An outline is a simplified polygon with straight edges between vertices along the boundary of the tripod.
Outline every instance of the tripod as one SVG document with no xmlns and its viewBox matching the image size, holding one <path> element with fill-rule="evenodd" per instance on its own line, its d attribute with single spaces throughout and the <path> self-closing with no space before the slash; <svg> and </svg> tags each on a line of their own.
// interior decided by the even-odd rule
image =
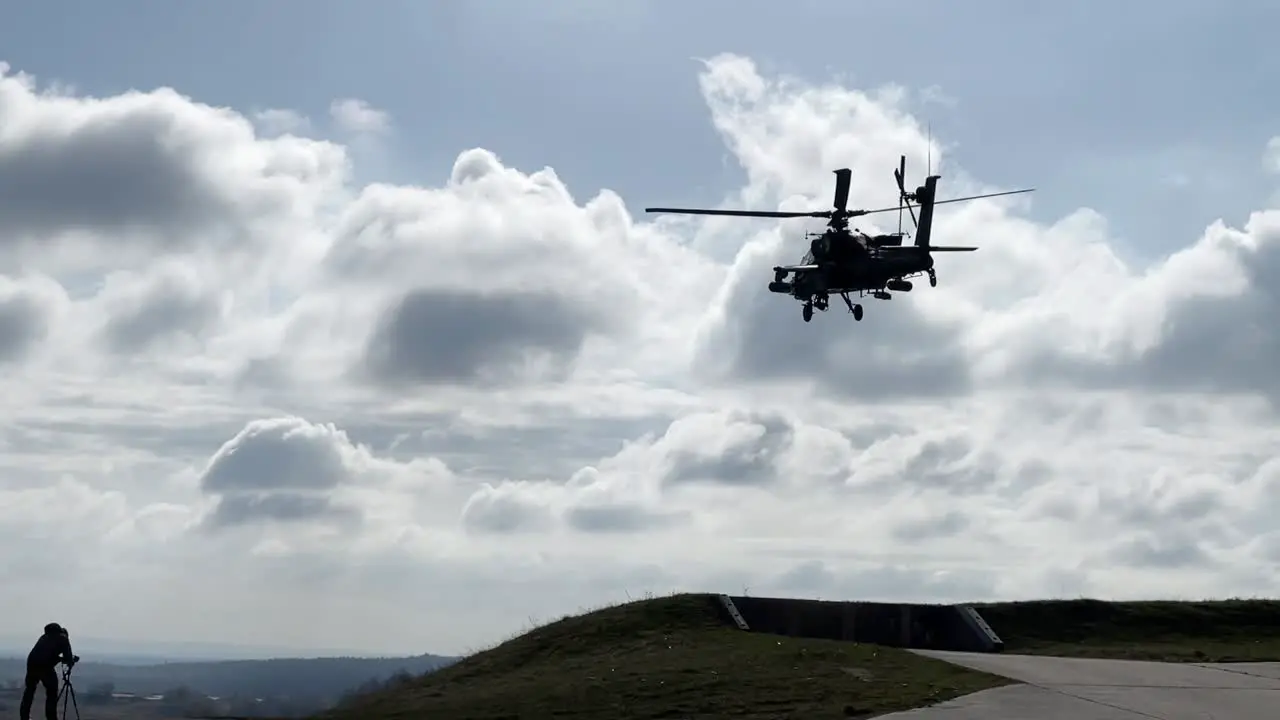
<svg viewBox="0 0 1280 720">
<path fill-rule="evenodd" d="M 67 702 L 70 701 L 75 712 L 75 716 L 76 720 L 80 720 L 80 715 L 75 690 L 70 678 L 73 664 L 68 664 L 63 667 L 61 674 L 62 685 L 59 694 L 59 698 L 61 701 L 61 714 L 62 720 L 68 720 L 67 709 Z"/>
</svg>

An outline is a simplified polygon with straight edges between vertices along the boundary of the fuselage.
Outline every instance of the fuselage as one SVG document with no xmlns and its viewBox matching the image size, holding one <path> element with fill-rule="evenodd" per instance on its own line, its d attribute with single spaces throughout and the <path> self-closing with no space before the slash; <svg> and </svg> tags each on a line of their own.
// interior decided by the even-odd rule
<svg viewBox="0 0 1280 720">
<path fill-rule="evenodd" d="M 817 269 L 796 270 L 789 284 L 791 293 L 798 298 L 805 299 L 817 294 L 883 290 L 891 281 L 928 272 L 935 264 L 928 248 L 911 245 L 901 246 L 901 236 L 854 236 L 838 234 L 825 234 L 814 239 L 810 254 Z M 877 246 L 881 250 L 873 255 L 868 246 Z"/>
</svg>

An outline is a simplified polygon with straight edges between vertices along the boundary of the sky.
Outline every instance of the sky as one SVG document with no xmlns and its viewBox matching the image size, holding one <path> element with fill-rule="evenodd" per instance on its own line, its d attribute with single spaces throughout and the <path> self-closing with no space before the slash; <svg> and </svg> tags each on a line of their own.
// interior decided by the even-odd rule
<svg viewBox="0 0 1280 720">
<path fill-rule="evenodd" d="M 1274 3 L 1173 1 L 1162 5 L 975 3 L 666 2 L 177 4 L 127 1 L 6 7 L 0 33 L 0 395 L 0 635 L 24 635 L 54 620 L 85 636 L 406 654 L 470 652 L 567 613 L 672 590 L 935 602 L 1052 597 L 1195 598 L 1274 593 L 1280 549 L 1276 358 L 1280 358 L 1280 107 L 1268 87 L 1280 68 L 1268 40 L 1280 14 Z M 867 304 L 859 324 L 838 304 L 805 325 L 797 302 L 766 291 L 772 265 L 799 260 L 813 222 L 652 216 L 647 205 L 826 209 L 838 167 L 853 168 L 852 207 L 895 205 L 892 171 L 902 154 L 917 185 L 931 160 L 942 198 L 1034 186 L 1036 193 L 951 205 L 936 215 L 934 242 L 981 246 L 979 252 L 938 258 L 938 286 Z M 893 213 L 858 221 L 867 230 L 897 230 Z"/>
</svg>

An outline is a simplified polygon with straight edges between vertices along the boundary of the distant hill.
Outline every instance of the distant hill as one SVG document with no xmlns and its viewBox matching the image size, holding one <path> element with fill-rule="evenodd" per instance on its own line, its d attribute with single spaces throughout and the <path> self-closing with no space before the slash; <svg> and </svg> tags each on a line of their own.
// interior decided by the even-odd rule
<svg viewBox="0 0 1280 720">
<path fill-rule="evenodd" d="M 135 641 L 124 639 L 102 638 L 73 631 L 72 640 L 78 654 L 111 664 L 154 664 L 163 662 L 186 661 L 198 662 L 229 660 L 326 657 L 371 657 L 370 653 L 338 648 L 319 648 L 306 651 L 281 646 L 189 641 Z M 0 634 L 0 656 L 24 657 L 39 633 L 38 628 L 35 634 Z"/>
<path fill-rule="evenodd" d="M 93 687 L 111 683 L 114 691 L 143 695 L 164 693 L 184 687 L 202 694 L 219 697 L 287 697 L 307 700 L 309 704 L 324 706 L 337 701 L 344 693 L 373 681 L 383 681 L 401 672 L 415 675 L 432 671 L 455 661 L 452 657 L 425 654 L 419 656 L 396 658 L 367 658 L 345 657 L 303 659 L 299 658 L 201 662 L 178 662 L 143 665 L 112 664 L 85 660 L 76 666 L 73 678 L 80 695 Z M 25 658 L 0 659 L 0 682 L 21 683 L 25 670 Z"/>
</svg>

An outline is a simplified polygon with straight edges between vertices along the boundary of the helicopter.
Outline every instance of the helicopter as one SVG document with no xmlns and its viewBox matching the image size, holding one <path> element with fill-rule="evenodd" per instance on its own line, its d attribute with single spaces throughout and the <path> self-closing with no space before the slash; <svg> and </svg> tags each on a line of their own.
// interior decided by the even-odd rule
<svg viewBox="0 0 1280 720">
<path fill-rule="evenodd" d="M 847 210 L 852 172 L 849 168 L 835 169 L 836 185 L 832 210 L 811 212 L 720 210 L 688 208 L 646 208 L 646 212 L 772 218 L 828 218 L 825 231 L 805 233 L 811 247 L 798 265 L 774 266 L 774 279 L 767 288 L 772 292 L 789 295 L 803 303 L 802 317 L 806 323 L 811 321 L 815 310 L 824 312 L 828 309 L 830 294 L 838 292 L 857 322 L 863 319 L 863 305 L 853 302 L 849 295 L 856 292 L 860 298 L 868 295 L 880 300 L 891 300 L 890 292 L 911 292 L 913 285 L 909 278 L 927 275 L 931 287 L 936 287 L 937 280 L 932 252 L 972 252 L 979 248 L 970 246 L 939 246 L 930 244 L 934 209 L 936 205 L 1030 192 L 1033 188 L 978 195 L 935 201 L 935 191 L 940 175 L 927 174 L 924 184 L 909 193 L 904 184 L 906 158 L 904 154 L 893 172 L 899 192 L 899 206 L 869 210 Z M 869 235 L 856 228 L 849 230 L 849 218 L 894 211 L 899 213 L 899 230 L 895 233 Z M 915 229 L 914 244 L 903 246 L 902 213 L 904 209 L 909 213 Z M 912 201 L 920 207 L 918 219 Z"/>
</svg>

